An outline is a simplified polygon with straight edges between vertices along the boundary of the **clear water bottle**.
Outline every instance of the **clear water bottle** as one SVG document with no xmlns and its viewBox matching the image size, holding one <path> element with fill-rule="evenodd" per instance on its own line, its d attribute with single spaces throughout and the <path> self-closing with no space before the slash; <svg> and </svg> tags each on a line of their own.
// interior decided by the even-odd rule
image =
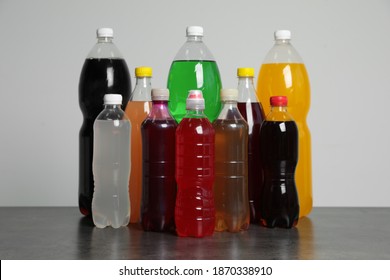
<svg viewBox="0 0 390 280">
<path fill-rule="evenodd" d="M 150 112 L 151 104 L 151 90 L 152 68 L 150 67 L 142 66 L 135 69 L 136 81 L 135 87 L 131 95 L 125 111 L 132 125 L 131 142 L 131 160 L 132 164 L 130 173 L 131 173 L 129 184 L 129 190 L 131 205 L 131 212 L 130 223 L 140 223 L 140 212 L 142 192 L 142 148 L 141 129 L 141 125 Z"/>
<path fill-rule="evenodd" d="M 207 118 L 204 113 L 205 104 L 201 90 L 190 90 L 187 100 L 187 114 L 180 123 L 176 131 L 176 148 L 175 175 L 178 186 L 175 209 L 176 233 L 182 237 L 201 237 L 213 235 L 215 224 L 215 213 L 213 189 L 214 178 L 215 134 L 214 128 Z"/>
<path fill-rule="evenodd" d="M 106 94 L 104 97 L 104 110 L 99 114 L 94 123 L 94 146 L 93 167 L 94 185 L 95 185 L 92 202 L 92 215 L 94 223 L 97 227 L 102 228 L 109 226 L 116 228 L 128 225 L 130 217 L 130 204 L 128 186 L 130 171 L 130 141 L 131 125 L 125 113 L 121 108 L 122 96 L 117 94 Z"/>
<path fill-rule="evenodd" d="M 78 200 L 80 212 L 85 215 L 91 215 L 91 205 L 94 186 L 92 169 L 93 149 L 94 140 L 93 135 L 93 125 L 96 118 L 102 109 L 103 99 L 104 95 L 109 92 L 115 92 L 122 95 L 122 104 L 124 109 L 129 98 L 131 90 L 131 82 L 128 67 L 121 53 L 113 42 L 113 30 L 110 28 L 99 28 L 97 31 L 97 42 L 89 52 L 85 61 L 80 75 L 79 86 L 79 103 L 83 116 L 83 123 L 80 130 L 79 137 L 79 181 Z"/>
<path fill-rule="evenodd" d="M 177 124 L 168 109 L 169 89 L 152 89 L 152 109 L 148 116 L 141 125 L 142 143 L 142 163 L 143 161 L 142 170 L 143 175 L 142 186 L 141 220 L 142 226 L 145 231 L 169 231 L 174 230 L 174 214 L 176 194 L 177 187 L 175 177 L 175 135 Z"/>
<path fill-rule="evenodd" d="M 260 156 L 260 128 L 265 116 L 262 105 L 257 98 L 253 80 L 254 78 L 254 68 L 237 68 L 238 84 L 238 108 L 241 114 L 246 121 L 248 125 L 248 187 L 250 211 L 250 219 L 251 223 L 258 223 L 260 222 L 258 213 L 260 212 L 260 206 L 263 178 L 262 168 Z"/>
<path fill-rule="evenodd" d="M 250 217 L 248 195 L 248 126 L 237 108 L 238 89 L 221 89 L 222 109 L 217 119 L 212 123 L 215 131 L 215 174 L 214 193 L 216 217 L 215 226 L 215 231 L 222 231 L 237 232 L 241 230 L 247 230 L 250 222 Z"/>
<path fill-rule="evenodd" d="M 186 99 L 189 91 L 195 89 L 202 91 L 206 106 L 204 112 L 210 122 L 214 121 L 217 117 L 221 108 L 220 97 L 220 90 L 222 86 L 219 70 L 216 62 L 212 54 L 203 41 L 203 27 L 197 26 L 189 26 L 186 30 L 187 39 L 185 43 L 178 52 L 173 61 L 170 68 L 167 85 L 170 91 L 169 110 L 178 123 L 179 123 L 186 114 Z"/>
</svg>

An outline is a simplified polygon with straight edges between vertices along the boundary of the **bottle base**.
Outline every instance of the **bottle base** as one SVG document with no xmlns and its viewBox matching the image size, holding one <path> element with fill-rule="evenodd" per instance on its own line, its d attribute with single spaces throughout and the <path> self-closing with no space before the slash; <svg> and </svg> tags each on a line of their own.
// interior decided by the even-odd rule
<svg viewBox="0 0 390 280">
<path fill-rule="evenodd" d="M 286 228 L 288 229 L 297 226 L 298 222 L 298 218 L 295 218 L 291 219 L 288 217 L 278 217 L 280 218 L 269 219 L 265 219 L 261 218 L 260 221 L 261 225 L 268 228 L 276 228 L 274 227 L 282 228 Z"/>
</svg>

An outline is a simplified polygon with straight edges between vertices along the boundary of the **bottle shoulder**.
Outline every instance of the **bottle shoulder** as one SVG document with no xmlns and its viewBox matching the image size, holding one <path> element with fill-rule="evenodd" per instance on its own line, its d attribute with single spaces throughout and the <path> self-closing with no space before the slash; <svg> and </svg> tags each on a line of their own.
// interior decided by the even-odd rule
<svg viewBox="0 0 390 280">
<path fill-rule="evenodd" d="M 184 61 L 193 60 L 197 61 L 198 60 L 215 61 L 213 54 L 211 52 L 203 41 L 196 42 L 190 41 L 186 41 L 182 46 L 177 53 L 174 58 L 174 61 L 179 61 L 183 60 Z"/>
<path fill-rule="evenodd" d="M 177 130 L 180 134 L 181 131 L 193 131 L 195 135 L 196 134 L 206 134 L 210 133 L 214 134 L 214 129 L 212 125 L 208 119 L 205 116 L 197 118 L 195 117 L 191 117 L 185 116 L 178 125 Z"/>
<path fill-rule="evenodd" d="M 89 52 L 87 56 L 87 58 L 110 58 L 123 59 L 123 56 L 117 47 L 114 43 L 96 43 Z"/>
<path fill-rule="evenodd" d="M 112 109 L 110 108 L 106 108 L 97 116 L 96 120 L 103 120 L 101 121 L 108 120 L 110 121 L 115 120 L 120 120 L 129 121 L 128 117 L 127 116 L 123 110 L 119 108 Z"/>
<path fill-rule="evenodd" d="M 223 106 L 216 120 L 216 121 L 220 121 L 239 122 L 244 121 L 245 123 L 245 120 L 237 106 L 235 106 L 223 105 Z"/>
<path fill-rule="evenodd" d="M 285 122 L 290 121 L 295 123 L 295 122 L 291 114 L 287 111 L 283 111 L 275 110 L 276 111 L 271 110 L 271 112 L 266 116 L 265 121 L 276 122 Z"/>
<path fill-rule="evenodd" d="M 297 51 L 292 44 L 275 44 L 269 51 L 266 56 L 263 62 L 263 64 L 272 63 L 303 63 L 303 61 L 300 55 Z"/>
</svg>

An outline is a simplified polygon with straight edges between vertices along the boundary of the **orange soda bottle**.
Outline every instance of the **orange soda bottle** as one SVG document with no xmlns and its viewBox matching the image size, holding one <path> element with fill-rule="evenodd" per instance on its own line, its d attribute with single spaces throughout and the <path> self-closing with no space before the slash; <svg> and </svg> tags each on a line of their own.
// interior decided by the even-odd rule
<svg viewBox="0 0 390 280">
<path fill-rule="evenodd" d="M 299 200 L 300 210 L 299 216 L 301 217 L 310 214 L 312 207 L 312 178 L 311 155 L 311 135 L 306 120 L 310 105 L 310 87 L 309 78 L 303 61 L 298 53 L 290 42 L 292 33 L 288 30 L 279 30 L 274 33 L 275 43 L 265 58 L 259 72 L 257 84 L 257 95 L 263 106 L 266 116 L 270 111 L 270 106 L 269 101 L 271 96 L 276 96 L 281 95 L 287 97 L 289 102 L 289 111 L 298 126 L 299 138 L 299 149 L 298 162 L 295 177 Z"/>
<path fill-rule="evenodd" d="M 142 191 L 142 146 L 141 127 L 142 123 L 149 114 L 151 107 L 151 87 L 152 67 L 137 67 L 135 70 L 136 80 L 136 84 L 127 104 L 125 112 L 127 115 L 132 125 L 131 134 L 131 163 L 129 185 L 130 206 L 131 210 L 130 223 L 140 223 L 140 218 Z"/>
</svg>

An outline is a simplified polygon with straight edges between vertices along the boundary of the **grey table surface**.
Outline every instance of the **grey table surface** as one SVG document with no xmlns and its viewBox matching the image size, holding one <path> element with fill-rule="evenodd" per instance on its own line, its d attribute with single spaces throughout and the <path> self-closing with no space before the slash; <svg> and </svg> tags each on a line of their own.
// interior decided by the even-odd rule
<svg viewBox="0 0 390 280">
<path fill-rule="evenodd" d="M 204 238 L 181 238 L 172 233 L 144 232 L 139 224 L 117 229 L 108 228 L 102 229 L 95 228 L 90 218 L 82 217 L 76 207 L 0 207 L 0 259 L 6 260 L 17 259 L 25 260 L 40 259 L 56 260 L 87 259 L 149 259 L 264 259 L 270 260 L 277 259 L 333 259 L 337 260 L 348 259 L 375 259 L 390 259 L 390 208 L 314 208 L 310 216 L 300 219 L 297 227 L 292 229 L 270 229 L 252 224 L 248 231 L 238 233 L 216 232 L 213 236 Z"/>
</svg>

